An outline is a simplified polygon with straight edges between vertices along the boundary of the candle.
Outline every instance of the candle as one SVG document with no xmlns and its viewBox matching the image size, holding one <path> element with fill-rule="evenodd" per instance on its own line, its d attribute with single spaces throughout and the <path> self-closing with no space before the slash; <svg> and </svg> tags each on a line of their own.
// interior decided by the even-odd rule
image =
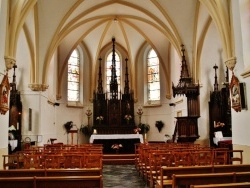
<svg viewBox="0 0 250 188">
<path fill-rule="evenodd" d="M 19 130 L 19 123 L 17 121 L 17 130 Z"/>
<path fill-rule="evenodd" d="M 93 131 L 93 134 L 97 134 L 97 130 L 95 128 Z"/>
</svg>

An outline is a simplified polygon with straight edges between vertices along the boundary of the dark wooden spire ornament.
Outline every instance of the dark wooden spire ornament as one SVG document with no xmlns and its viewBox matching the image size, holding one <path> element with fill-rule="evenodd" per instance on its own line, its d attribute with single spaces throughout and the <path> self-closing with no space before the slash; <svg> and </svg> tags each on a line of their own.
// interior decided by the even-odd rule
<svg viewBox="0 0 250 188">
<path fill-rule="evenodd" d="M 189 75 L 188 69 L 185 57 L 185 52 L 184 45 L 181 45 L 182 49 L 181 48 L 182 54 L 182 60 L 181 69 L 181 73 L 178 85 L 176 87 L 172 82 L 173 95 L 174 97 L 177 95 L 184 95 L 188 96 L 199 95 L 199 85 L 196 85 L 192 83 L 192 79 Z"/>
<path fill-rule="evenodd" d="M 214 91 L 218 91 L 219 90 L 218 86 L 217 73 L 218 66 L 215 64 L 213 68 L 214 68 L 215 72 L 215 76 L 214 79 L 215 77 L 214 87 Z"/>
<path fill-rule="evenodd" d="M 99 58 L 99 67 L 98 80 L 98 84 L 97 93 L 99 94 L 103 94 L 102 78 L 101 64 L 102 58 Z"/>
<path fill-rule="evenodd" d="M 115 55 L 116 57 L 115 50 L 115 38 L 112 38 L 113 47 L 112 50 L 112 61 L 111 74 L 110 89 L 110 99 L 118 99 L 118 85 L 116 71 L 116 59 Z"/>
<path fill-rule="evenodd" d="M 128 67 L 127 64 L 128 58 L 125 59 L 126 64 L 125 73 L 125 81 L 124 94 L 129 94 L 129 89 L 130 91 L 129 86 L 128 71 Z"/>
</svg>

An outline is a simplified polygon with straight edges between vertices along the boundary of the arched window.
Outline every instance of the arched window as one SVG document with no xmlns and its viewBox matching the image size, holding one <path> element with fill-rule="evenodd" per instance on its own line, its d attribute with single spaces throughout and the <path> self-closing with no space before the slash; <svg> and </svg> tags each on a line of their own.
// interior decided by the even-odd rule
<svg viewBox="0 0 250 188">
<path fill-rule="evenodd" d="M 107 56 L 106 65 L 106 90 L 108 94 L 109 97 L 110 89 L 111 74 L 112 60 L 112 52 Z M 116 72 L 118 87 L 118 92 L 120 92 L 120 87 L 121 75 L 120 77 L 121 73 L 121 67 L 120 58 L 118 54 L 116 53 L 115 52 L 116 68 Z M 118 97 L 119 99 L 119 96 Z"/>
<path fill-rule="evenodd" d="M 153 49 L 151 49 L 148 54 L 147 57 L 147 95 L 148 103 L 152 104 L 157 103 L 159 103 L 160 99 L 160 82 L 159 65 L 159 61 L 158 57 L 156 53 Z"/>
<path fill-rule="evenodd" d="M 79 102 L 80 100 L 80 73 L 80 57 L 79 52 L 76 48 L 72 53 L 68 61 L 68 87 L 67 100 L 71 102 Z"/>
</svg>

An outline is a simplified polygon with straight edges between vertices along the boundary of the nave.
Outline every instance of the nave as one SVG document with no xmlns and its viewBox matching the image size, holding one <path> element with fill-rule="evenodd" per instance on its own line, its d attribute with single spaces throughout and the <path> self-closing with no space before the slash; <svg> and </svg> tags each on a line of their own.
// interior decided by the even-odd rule
<svg viewBox="0 0 250 188">
<path fill-rule="evenodd" d="M 147 188 L 149 187 L 143 179 L 139 176 L 137 171 L 136 170 L 134 165 L 105 165 L 104 163 L 103 170 L 103 187 L 106 188 L 110 187 L 115 188 Z"/>
</svg>

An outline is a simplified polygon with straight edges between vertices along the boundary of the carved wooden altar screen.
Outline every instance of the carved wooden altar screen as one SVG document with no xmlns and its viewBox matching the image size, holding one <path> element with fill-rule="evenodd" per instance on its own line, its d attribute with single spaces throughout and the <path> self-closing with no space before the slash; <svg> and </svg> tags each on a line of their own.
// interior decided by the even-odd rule
<svg viewBox="0 0 250 188">
<path fill-rule="evenodd" d="M 134 106 L 133 93 L 129 90 L 128 68 L 127 63 L 128 59 L 125 59 L 126 64 L 125 77 L 125 82 L 124 93 L 122 94 L 118 91 L 118 87 L 116 71 L 115 48 L 115 40 L 113 37 L 112 41 L 113 45 L 112 54 L 111 80 L 110 83 L 110 93 L 108 94 L 103 92 L 102 80 L 101 63 L 102 59 L 100 57 L 99 62 L 98 85 L 97 89 L 94 93 L 93 108 L 94 106 L 93 112 L 93 116 L 94 126 L 93 128 L 97 130 L 98 134 L 129 134 L 133 133 L 134 125 Z M 124 115 L 129 115 L 133 118 L 127 122 Z M 97 120 L 101 115 L 104 119 L 101 121 Z"/>
<path fill-rule="evenodd" d="M 189 75 L 185 58 L 184 51 L 185 53 L 184 46 L 183 44 L 182 47 L 182 59 L 181 74 L 179 82 L 177 86 L 172 85 L 173 92 L 173 96 L 180 95 L 185 95 L 187 98 L 187 104 L 188 116 L 184 117 L 176 117 L 177 121 L 176 122 L 173 138 L 174 141 L 177 140 L 177 142 L 193 142 L 197 139 L 199 138 L 198 129 L 198 119 L 200 116 L 200 112 L 199 91 L 199 85 L 196 85 L 192 83 L 192 79 Z"/>
</svg>

